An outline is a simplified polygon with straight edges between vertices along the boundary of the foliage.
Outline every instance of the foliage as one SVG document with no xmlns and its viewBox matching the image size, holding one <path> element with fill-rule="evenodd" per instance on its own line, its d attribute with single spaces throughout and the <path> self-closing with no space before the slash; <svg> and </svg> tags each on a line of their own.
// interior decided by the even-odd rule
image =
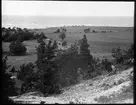
<svg viewBox="0 0 136 105">
<path fill-rule="evenodd" d="M 60 29 L 58 29 L 53 33 L 60 33 Z"/>
<path fill-rule="evenodd" d="M 118 46 L 117 48 L 113 48 L 112 51 L 112 56 L 114 59 L 116 64 L 123 64 L 132 66 L 133 64 L 134 63 L 130 60 L 134 59 L 134 44 L 132 44 L 128 50 L 123 50 Z"/>
<path fill-rule="evenodd" d="M 10 53 L 13 54 L 18 55 L 25 54 L 27 49 L 26 49 L 25 45 L 24 45 L 18 40 L 16 41 L 12 41 L 9 46 L 10 50 Z"/>
<path fill-rule="evenodd" d="M 119 46 L 117 48 L 113 48 L 112 51 L 112 57 L 116 58 L 115 59 L 116 64 L 124 63 L 123 62 L 123 52 Z"/>
<path fill-rule="evenodd" d="M 124 50 L 124 55 L 123 56 L 125 60 L 133 59 L 134 57 L 134 44 L 132 44 L 128 50 Z"/>
<path fill-rule="evenodd" d="M 99 58 L 95 58 L 93 57 L 92 61 L 89 65 L 89 69 L 88 74 L 89 77 L 87 78 L 92 78 L 98 76 L 98 75 L 102 75 L 106 73 L 108 73 L 112 71 L 111 64 L 112 64 L 111 61 L 110 61 L 106 58 L 105 58 L 101 60 Z"/>
<path fill-rule="evenodd" d="M 1 97 L 3 102 L 1 103 L 5 104 L 9 103 L 9 101 L 8 96 L 12 96 L 17 94 L 15 90 L 16 90 L 15 86 L 15 82 L 10 78 L 11 76 L 11 74 L 6 73 L 6 71 L 9 67 L 11 65 L 7 65 L 7 56 L 6 56 L 2 54 L 2 68 L 1 72 L 2 80 L 3 80 L 1 85 L 2 89 L 2 97 Z"/>
<path fill-rule="evenodd" d="M 106 58 L 104 59 L 102 59 L 101 64 L 101 69 L 106 71 L 111 72 L 112 70 L 111 66 L 111 62 L 107 60 L 109 59 Z"/>
<path fill-rule="evenodd" d="M 71 54 L 76 54 L 77 56 L 78 52 L 79 54 L 78 47 L 77 43 L 72 44 L 74 45 L 70 45 L 72 46 L 68 49 Z"/>
<path fill-rule="evenodd" d="M 66 46 L 67 45 L 67 41 L 64 40 L 62 43 L 62 46 Z"/>
<path fill-rule="evenodd" d="M 57 84 L 57 68 L 58 68 L 54 61 L 55 54 L 54 51 L 56 49 L 55 46 L 52 45 L 56 45 L 51 43 L 53 42 L 49 41 L 49 43 L 47 45 L 42 41 L 38 47 L 37 50 L 37 59 L 36 64 L 38 69 L 37 73 L 38 77 L 38 81 L 36 85 L 36 88 L 42 92 L 42 93 L 47 94 L 51 94 L 56 92 L 59 91 L 59 88 Z"/>
<path fill-rule="evenodd" d="M 62 33 L 63 31 L 64 33 L 68 31 L 63 27 L 60 28 Z"/>
<path fill-rule="evenodd" d="M 90 32 L 90 28 L 88 28 L 84 29 L 85 34 L 86 33 L 89 33 Z"/>
<path fill-rule="evenodd" d="M 35 70 L 34 72 L 35 66 L 33 63 L 29 62 L 28 64 L 22 64 L 20 67 L 20 69 L 17 73 L 17 78 L 22 81 L 23 81 L 23 84 L 21 86 L 21 93 L 23 93 L 33 89 L 35 84 L 34 84 L 37 80 L 37 79 L 36 75 L 37 77 L 36 72 Z"/>
<path fill-rule="evenodd" d="M 66 36 L 65 32 L 61 32 L 59 36 L 60 39 L 62 39 L 62 42 L 66 37 Z"/>
<path fill-rule="evenodd" d="M 53 93 L 58 92 L 59 88 L 56 81 L 57 81 L 56 76 L 57 71 L 57 67 L 53 60 L 54 56 L 55 58 L 54 51 L 57 47 L 56 45 L 56 41 L 54 41 L 53 45 L 51 41 L 46 45 L 42 39 L 40 43 L 40 44 L 37 49 L 37 57 L 36 66 L 32 63 L 31 62 L 25 65 L 26 64 L 22 64 L 20 67 L 20 69 L 17 74 L 17 78 L 22 81 L 23 81 L 23 83 L 21 87 L 21 93 L 22 93 L 33 90 L 38 90 L 45 94 L 49 93 L 49 94 Z"/>
<path fill-rule="evenodd" d="M 80 42 L 81 43 L 80 46 L 80 54 L 84 56 L 86 58 L 92 59 L 92 55 L 90 54 L 89 45 L 87 42 L 87 39 L 85 34 Z"/>
<path fill-rule="evenodd" d="M 93 33 L 97 32 L 95 31 L 97 30 L 92 30 Z"/>
<path fill-rule="evenodd" d="M 67 30 L 63 27 L 61 27 L 61 28 L 56 30 L 54 33 L 58 33 L 63 32 L 64 34 Z"/>
<path fill-rule="evenodd" d="M 37 39 L 37 42 L 40 43 L 43 39 L 47 39 L 47 38 L 43 32 L 41 32 Z"/>
<path fill-rule="evenodd" d="M 23 29 L 17 27 L 9 28 L 11 27 L 8 28 L 2 27 L 2 40 L 7 42 L 16 41 L 18 36 L 21 36 L 21 39 L 22 41 L 26 40 L 30 40 L 34 39 L 34 33 L 29 30 L 25 28 Z"/>
<path fill-rule="evenodd" d="M 2 27 L 2 41 L 9 42 L 16 41 L 19 35 L 21 40 L 19 41 L 23 42 L 25 40 L 31 40 L 36 39 L 40 37 L 42 37 L 46 39 L 47 38 L 42 31 L 40 34 L 36 33 L 36 34 L 32 31 L 26 28 L 22 29 L 17 27 L 9 28 L 11 27 L 8 28 Z"/>
</svg>

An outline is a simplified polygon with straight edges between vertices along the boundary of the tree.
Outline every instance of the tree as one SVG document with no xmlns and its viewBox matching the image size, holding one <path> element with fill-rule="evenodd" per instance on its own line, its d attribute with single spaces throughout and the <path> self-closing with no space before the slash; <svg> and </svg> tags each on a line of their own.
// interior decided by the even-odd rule
<svg viewBox="0 0 136 105">
<path fill-rule="evenodd" d="M 118 64 L 123 63 L 124 59 L 123 61 L 123 53 L 120 47 L 118 46 L 117 48 L 113 48 L 112 51 L 112 57 L 115 58 L 115 62 Z"/>
<path fill-rule="evenodd" d="M 1 74 L 2 80 L 3 80 L 1 85 L 2 89 L 2 94 L 3 92 L 1 99 L 2 97 L 2 103 L 5 104 L 9 103 L 9 101 L 10 101 L 8 97 L 11 96 L 17 95 L 16 91 L 14 90 L 16 90 L 15 86 L 15 82 L 10 78 L 11 76 L 11 74 L 9 74 L 5 71 L 9 68 L 10 65 L 7 65 L 7 56 L 3 54 L 2 55 L 2 67 Z"/>
<path fill-rule="evenodd" d="M 81 41 L 80 48 L 80 54 L 84 56 L 85 57 L 90 57 L 91 55 L 90 54 L 90 50 L 88 49 L 89 45 L 88 46 L 86 35 L 84 35 Z"/>
<path fill-rule="evenodd" d="M 66 37 L 66 36 L 65 32 L 61 32 L 59 36 L 60 39 L 62 39 L 62 42 Z"/>
<path fill-rule="evenodd" d="M 20 42 L 20 36 L 17 41 L 12 41 L 9 46 L 10 50 L 11 55 L 12 54 L 19 55 L 26 53 L 26 49 L 27 50 L 25 46 Z"/>
<path fill-rule="evenodd" d="M 51 43 L 52 43 L 50 40 L 48 44 L 42 43 L 44 41 L 41 41 L 41 42 L 37 49 L 37 59 L 36 63 L 38 70 L 37 74 L 39 79 L 37 80 L 39 81 L 36 86 L 37 90 L 38 88 L 42 93 L 47 94 L 51 94 L 57 92 L 59 90 L 57 84 L 57 68 L 58 68 L 54 61 L 55 54 L 54 50 L 55 48 L 54 46 L 55 44 L 52 45 Z"/>
<path fill-rule="evenodd" d="M 34 35 L 33 31 L 29 31 L 29 30 L 25 28 L 23 29 L 16 27 L 18 28 L 13 27 L 13 28 L 8 27 L 10 28 L 4 28 L 3 26 L 2 31 L 2 40 L 5 41 L 9 42 L 14 41 L 16 41 L 19 35 L 20 37 L 20 41 L 23 42 L 23 40 L 30 40 L 34 39 Z"/>
<path fill-rule="evenodd" d="M 47 38 L 44 34 L 42 31 L 38 37 L 37 41 L 39 44 L 42 40 Z"/>
<path fill-rule="evenodd" d="M 40 33 L 40 38 L 42 39 L 46 39 L 47 38 L 43 32 Z"/>
</svg>

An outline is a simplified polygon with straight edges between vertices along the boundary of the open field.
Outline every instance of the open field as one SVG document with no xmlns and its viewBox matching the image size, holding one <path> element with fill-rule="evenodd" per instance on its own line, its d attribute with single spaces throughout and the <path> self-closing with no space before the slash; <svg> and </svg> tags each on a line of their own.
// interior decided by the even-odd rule
<svg viewBox="0 0 136 105">
<path fill-rule="evenodd" d="M 66 34 L 66 38 L 65 40 L 69 43 L 67 44 L 71 44 L 78 40 L 82 38 L 84 34 L 86 34 L 88 42 L 88 43 L 90 46 L 90 50 L 93 56 L 96 57 L 102 58 L 104 56 L 110 59 L 112 58 L 111 56 L 111 52 L 112 48 L 118 46 L 118 45 L 123 49 L 128 49 L 129 47 L 133 42 L 133 27 L 98 27 L 80 26 L 68 26 L 64 28 L 68 29 L 67 30 Z M 36 57 L 36 48 L 34 47 L 38 46 L 38 44 L 36 40 L 33 40 L 29 41 L 24 41 L 23 43 L 26 45 L 28 54 L 24 56 L 8 56 L 8 63 L 15 66 L 17 68 L 23 63 L 27 63 L 31 61 L 31 62 L 35 62 L 37 58 Z M 58 36 L 60 34 L 58 33 L 54 33 L 55 30 L 56 32 L 57 27 L 53 28 L 43 29 L 35 29 L 31 30 L 37 32 L 35 33 L 44 32 L 45 34 L 45 35 L 54 40 L 60 40 Z M 9 43 L 3 42 L 2 46 L 4 50 L 5 51 L 9 51 Z M 95 33 L 89 32 L 91 33 L 84 33 L 84 31 L 82 31 L 86 28 L 90 28 L 92 32 L 93 29 L 94 30 L 96 31 Z M 106 31 L 107 32 L 102 32 L 102 31 Z"/>
</svg>

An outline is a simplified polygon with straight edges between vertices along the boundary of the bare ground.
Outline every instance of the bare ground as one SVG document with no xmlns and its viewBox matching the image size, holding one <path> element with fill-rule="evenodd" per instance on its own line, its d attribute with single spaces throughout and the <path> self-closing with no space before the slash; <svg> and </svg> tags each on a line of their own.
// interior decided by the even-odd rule
<svg viewBox="0 0 136 105">
<path fill-rule="evenodd" d="M 109 76 L 108 75 L 104 75 L 100 76 L 95 79 L 90 79 L 82 82 L 76 85 L 71 86 L 63 89 L 64 90 L 62 94 L 49 96 L 50 97 L 45 97 L 37 95 L 36 94 L 31 92 L 20 96 L 11 97 L 14 101 L 24 103 L 39 103 L 42 101 L 49 104 L 50 103 L 54 104 L 55 103 L 61 103 L 65 104 L 68 103 L 72 103 L 79 104 L 77 103 L 91 104 L 112 103 L 112 104 L 117 103 L 133 103 L 133 91 L 131 87 L 130 89 L 132 81 L 129 79 L 130 75 L 132 75 L 133 68 L 128 69 L 120 73 Z"/>
</svg>

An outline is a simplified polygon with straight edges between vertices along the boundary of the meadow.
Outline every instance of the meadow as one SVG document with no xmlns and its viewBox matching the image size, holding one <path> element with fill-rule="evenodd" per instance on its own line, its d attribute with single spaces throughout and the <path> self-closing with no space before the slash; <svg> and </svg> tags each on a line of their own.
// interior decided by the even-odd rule
<svg viewBox="0 0 136 105">
<path fill-rule="evenodd" d="M 119 46 L 123 49 L 128 49 L 133 42 L 134 36 L 133 31 L 133 27 L 105 27 L 79 26 L 67 26 L 65 27 L 67 31 L 66 33 L 66 37 L 65 39 L 68 43 L 70 45 L 82 38 L 84 34 L 86 34 L 90 50 L 91 54 L 95 57 L 102 59 L 103 57 L 107 57 L 108 59 L 112 59 L 111 52 L 112 48 Z M 35 62 L 37 58 L 36 51 L 36 45 L 38 48 L 39 43 L 37 43 L 37 40 L 30 40 L 28 41 L 27 41 L 22 42 L 26 45 L 27 49 L 27 54 L 23 56 L 8 56 L 8 64 L 10 64 L 16 68 L 19 68 L 20 65 L 24 63 L 33 62 Z M 58 37 L 60 33 L 53 33 L 59 28 L 57 27 L 50 27 L 52 28 L 42 29 L 29 29 L 37 33 L 44 32 L 47 37 L 53 39 L 51 40 L 55 40 L 60 41 L 59 37 Z M 9 43 L 7 42 L 3 42 L 2 45 L 4 51 L 9 51 Z M 82 31 L 86 28 L 90 28 L 92 30 L 90 31 L 94 30 L 97 32 L 84 33 L 84 31 Z"/>
</svg>

